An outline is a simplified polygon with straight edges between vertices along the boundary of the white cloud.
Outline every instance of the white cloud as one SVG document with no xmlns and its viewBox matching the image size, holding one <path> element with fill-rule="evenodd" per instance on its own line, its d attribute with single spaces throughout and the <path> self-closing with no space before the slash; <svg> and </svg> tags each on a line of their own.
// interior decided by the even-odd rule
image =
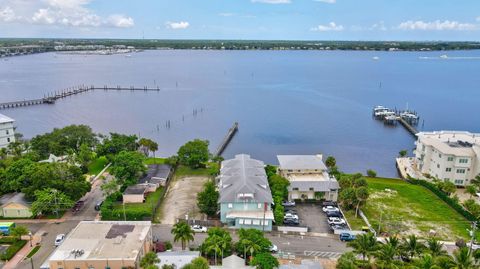
<svg viewBox="0 0 480 269">
<path fill-rule="evenodd" d="M 457 21 L 451 21 L 447 20 L 443 21 L 438 20 L 430 22 L 425 22 L 420 20 L 416 21 L 409 20 L 401 23 L 398 27 L 398 29 L 405 30 L 432 30 L 437 31 L 450 30 L 467 31 L 480 29 L 477 25 L 469 23 L 461 23 Z"/>
<path fill-rule="evenodd" d="M 476 21 L 480 21 L 480 16 L 476 18 Z"/>
<path fill-rule="evenodd" d="M 315 0 L 313 1 L 327 3 L 329 4 L 333 4 L 336 3 L 336 0 Z"/>
<path fill-rule="evenodd" d="M 25 24 L 38 24 L 55 25 L 73 27 L 114 27 L 123 28 L 135 26 L 133 18 L 124 15 L 116 14 L 112 14 L 105 17 L 100 16 L 86 6 L 93 0 L 44 0 L 42 1 L 6 0 L 15 5 L 14 8 L 18 10 L 24 16 L 16 16 L 15 12 L 12 8 L 0 10 L 0 21 L 10 22 L 15 21 Z M 8 15 L 9 20 L 5 19 Z M 13 15 L 16 19 L 12 20 Z"/>
<path fill-rule="evenodd" d="M 224 12 L 223 13 L 219 13 L 218 15 L 224 17 L 230 17 L 236 15 L 234 13 Z"/>
<path fill-rule="evenodd" d="M 275 4 L 287 4 L 291 3 L 291 0 L 251 0 L 252 3 L 258 3 Z"/>
<path fill-rule="evenodd" d="M 387 27 L 385 25 L 383 21 L 378 22 L 380 23 L 376 23 L 372 25 L 369 29 L 370 30 L 375 30 L 386 31 L 387 29 Z"/>
<path fill-rule="evenodd" d="M 334 22 L 331 22 L 326 25 L 319 25 L 314 27 L 309 30 L 314 31 L 318 31 L 322 32 L 329 31 L 343 31 L 344 29 L 343 25 L 338 25 Z"/>
<path fill-rule="evenodd" d="M 16 15 L 12 8 L 8 6 L 4 7 L 6 8 L 0 9 L 0 21 L 7 22 L 13 22 L 22 18 L 19 17 L 17 16 Z"/>
<path fill-rule="evenodd" d="M 170 29 L 185 29 L 189 27 L 190 26 L 189 22 L 183 21 L 179 21 L 181 22 L 166 22 L 166 27 Z"/>
</svg>

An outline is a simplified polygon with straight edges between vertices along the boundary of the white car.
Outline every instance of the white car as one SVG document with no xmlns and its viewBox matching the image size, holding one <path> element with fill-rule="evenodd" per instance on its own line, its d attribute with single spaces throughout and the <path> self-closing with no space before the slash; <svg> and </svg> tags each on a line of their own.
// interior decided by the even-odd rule
<svg viewBox="0 0 480 269">
<path fill-rule="evenodd" d="M 346 221 L 343 219 L 336 217 L 332 217 L 328 218 L 328 224 L 337 224 L 335 225 L 342 224 L 346 224 Z"/>
<path fill-rule="evenodd" d="M 276 245 L 272 244 L 269 248 L 269 251 L 273 253 L 279 252 L 278 251 L 278 247 Z"/>
<path fill-rule="evenodd" d="M 338 212 L 340 210 L 336 207 L 332 206 L 324 206 L 322 209 L 323 212 L 332 211 Z"/>
<path fill-rule="evenodd" d="M 284 219 L 293 219 L 298 220 L 298 215 L 289 213 L 287 213 L 284 215 Z"/>
<path fill-rule="evenodd" d="M 54 245 L 57 246 L 61 245 L 61 244 L 65 239 L 65 234 L 58 234 L 56 237 Z"/>
<path fill-rule="evenodd" d="M 194 225 L 191 227 L 194 232 L 201 233 L 206 233 L 207 231 L 207 227 L 206 227 L 199 225 Z"/>
</svg>

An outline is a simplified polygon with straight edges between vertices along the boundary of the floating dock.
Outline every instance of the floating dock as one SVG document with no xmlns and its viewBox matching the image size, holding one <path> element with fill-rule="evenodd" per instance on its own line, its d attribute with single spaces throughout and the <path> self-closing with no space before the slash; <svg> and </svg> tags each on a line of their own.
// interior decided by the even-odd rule
<svg viewBox="0 0 480 269">
<path fill-rule="evenodd" d="M 377 120 L 383 121 L 385 125 L 391 125 L 396 126 L 398 122 L 403 126 L 404 126 L 406 130 L 414 136 L 419 132 L 414 126 L 418 125 L 420 118 L 418 114 L 414 111 L 410 110 L 393 110 L 383 106 L 377 106 L 373 108 L 372 116 Z"/>
<path fill-rule="evenodd" d="M 114 87 L 106 85 L 102 87 L 95 86 L 79 86 L 50 93 L 39 99 L 24 100 L 9 102 L 0 103 L 0 109 L 7 109 L 37 105 L 46 104 L 54 104 L 57 100 L 71 96 L 87 92 L 96 90 L 113 91 L 142 91 L 146 92 L 151 91 L 159 92 L 160 88 L 158 87 L 154 88 L 145 86 L 143 87 L 136 87 L 132 86 L 128 87 L 114 86 Z"/>
<path fill-rule="evenodd" d="M 226 148 L 238 130 L 238 122 L 235 122 L 231 128 L 229 129 L 227 134 L 217 149 L 214 155 L 215 157 L 220 156 L 221 156 L 223 152 Z"/>
</svg>

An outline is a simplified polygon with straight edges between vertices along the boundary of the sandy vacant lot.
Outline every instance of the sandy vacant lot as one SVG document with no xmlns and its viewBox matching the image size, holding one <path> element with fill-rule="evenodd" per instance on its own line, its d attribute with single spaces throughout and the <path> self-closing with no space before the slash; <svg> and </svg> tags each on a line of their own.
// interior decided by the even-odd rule
<svg viewBox="0 0 480 269">
<path fill-rule="evenodd" d="M 176 179 L 170 185 L 163 202 L 160 223 L 165 224 L 175 224 L 177 218 L 184 218 L 187 213 L 190 219 L 196 217 L 200 219 L 201 215 L 197 206 L 197 193 L 201 191 L 205 182 L 210 178 L 199 176 L 197 177 L 184 177 Z"/>
</svg>

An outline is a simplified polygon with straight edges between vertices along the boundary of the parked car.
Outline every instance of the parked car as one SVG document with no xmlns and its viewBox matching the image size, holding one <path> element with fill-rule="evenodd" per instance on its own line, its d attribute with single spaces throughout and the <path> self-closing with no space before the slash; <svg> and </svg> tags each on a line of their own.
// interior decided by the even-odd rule
<svg viewBox="0 0 480 269">
<path fill-rule="evenodd" d="M 271 252 L 274 253 L 278 252 L 278 247 L 274 244 L 273 244 L 267 249 Z"/>
<path fill-rule="evenodd" d="M 345 225 L 347 224 L 332 224 L 331 226 L 330 224 L 330 229 L 333 233 L 336 230 L 349 230 L 347 226 Z"/>
<path fill-rule="evenodd" d="M 283 204 L 282 205 L 285 207 L 292 207 L 296 205 L 294 201 L 285 201 L 281 203 Z"/>
<path fill-rule="evenodd" d="M 328 224 L 346 224 L 346 221 L 344 219 L 336 217 L 330 217 L 332 218 L 328 218 Z"/>
<path fill-rule="evenodd" d="M 285 213 L 289 213 L 295 215 L 297 215 L 297 211 L 293 209 L 287 209 L 283 212 Z"/>
<path fill-rule="evenodd" d="M 101 205 L 102 205 L 104 201 L 102 200 L 96 203 L 94 208 L 96 211 L 100 211 L 101 207 Z"/>
<path fill-rule="evenodd" d="M 343 218 L 343 215 L 338 211 L 327 211 L 326 213 L 327 217 L 330 217 L 328 218 L 332 217 Z"/>
<path fill-rule="evenodd" d="M 58 234 L 56 237 L 54 245 L 57 247 L 58 246 L 62 244 L 65 239 L 65 234 Z"/>
<path fill-rule="evenodd" d="M 81 210 L 81 209 L 83 206 L 85 202 L 86 201 L 80 200 L 76 202 L 72 208 L 72 212 L 75 213 L 76 213 Z"/>
<path fill-rule="evenodd" d="M 298 219 L 284 219 L 283 224 L 287 226 L 298 226 L 299 224 L 299 223 Z"/>
<path fill-rule="evenodd" d="M 354 234 L 348 233 L 341 233 L 339 236 L 340 241 L 352 241 L 356 239 L 354 238 L 356 238 Z"/>
<path fill-rule="evenodd" d="M 324 206 L 322 209 L 323 212 L 332 211 L 338 211 L 340 210 L 336 207 L 332 206 Z"/>
<path fill-rule="evenodd" d="M 192 230 L 197 233 L 206 233 L 207 231 L 207 227 L 206 227 L 199 225 L 194 225 L 190 227 L 192 228 Z"/>
<path fill-rule="evenodd" d="M 331 201 L 325 201 L 321 204 L 324 206 L 335 206 L 335 207 L 337 206 L 337 202 Z"/>
<path fill-rule="evenodd" d="M 284 215 L 284 219 L 294 219 L 298 220 L 298 215 L 289 213 L 287 213 Z"/>
</svg>

